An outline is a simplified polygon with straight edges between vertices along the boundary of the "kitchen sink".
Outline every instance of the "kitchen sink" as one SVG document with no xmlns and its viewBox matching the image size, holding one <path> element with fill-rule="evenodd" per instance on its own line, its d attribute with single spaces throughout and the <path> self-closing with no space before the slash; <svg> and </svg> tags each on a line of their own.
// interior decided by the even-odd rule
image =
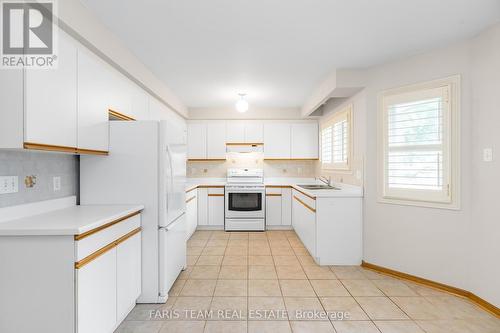
<svg viewBox="0 0 500 333">
<path fill-rule="evenodd" d="M 296 185 L 304 189 L 309 190 L 339 190 L 341 189 L 333 186 L 327 185 L 314 184 L 310 184 L 312 185 Z"/>
</svg>

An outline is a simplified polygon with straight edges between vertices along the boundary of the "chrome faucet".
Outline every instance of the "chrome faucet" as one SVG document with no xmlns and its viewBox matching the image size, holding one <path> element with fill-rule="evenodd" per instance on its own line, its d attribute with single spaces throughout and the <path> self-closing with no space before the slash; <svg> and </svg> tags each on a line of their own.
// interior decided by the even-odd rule
<svg viewBox="0 0 500 333">
<path fill-rule="evenodd" d="M 324 176 L 321 176 L 317 179 L 320 181 L 329 186 L 332 186 L 332 183 L 331 176 L 328 176 L 328 178 Z"/>
</svg>

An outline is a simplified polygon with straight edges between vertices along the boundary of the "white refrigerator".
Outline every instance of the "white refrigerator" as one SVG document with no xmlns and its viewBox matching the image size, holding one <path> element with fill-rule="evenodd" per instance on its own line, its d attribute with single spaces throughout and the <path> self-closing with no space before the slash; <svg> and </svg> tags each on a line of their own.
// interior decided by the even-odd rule
<svg viewBox="0 0 500 333">
<path fill-rule="evenodd" d="M 186 233 L 185 200 L 186 165 L 186 125 L 180 122 L 166 121 L 111 121 L 110 126 L 110 137 L 109 156 L 80 156 L 80 204 L 143 204 L 145 208 L 142 213 L 142 294 L 137 302 L 144 303 L 162 303 L 167 301 L 169 290 L 181 271 L 186 267 Z"/>
</svg>

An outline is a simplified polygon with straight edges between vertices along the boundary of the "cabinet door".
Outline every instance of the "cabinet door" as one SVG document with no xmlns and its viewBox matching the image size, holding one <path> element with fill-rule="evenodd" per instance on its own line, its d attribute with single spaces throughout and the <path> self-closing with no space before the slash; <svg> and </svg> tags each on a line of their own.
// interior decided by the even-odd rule
<svg viewBox="0 0 500 333">
<path fill-rule="evenodd" d="M 117 285 L 116 266 L 117 262 L 116 251 L 115 247 L 81 268 L 76 270 L 77 308 L 77 328 L 78 333 L 108 333 L 112 331 L 116 323 L 116 318 L 117 314 L 116 307 Z"/>
<path fill-rule="evenodd" d="M 121 243 L 116 247 L 117 257 L 117 297 L 116 301 L 117 305 L 117 322 L 121 322 L 135 305 L 137 299 L 140 295 L 141 291 L 141 234 L 140 232 Z"/>
<path fill-rule="evenodd" d="M 247 121 L 245 124 L 245 142 L 250 143 L 262 143 L 263 141 L 264 134 L 263 133 L 263 123 L 259 121 Z"/>
<path fill-rule="evenodd" d="M 109 108 L 112 110 L 123 114 L 132 117 L 131 112 L 132 105 L 131 101 L 130 92 L 130 81 L 123 75 L 119 72 L 113 68 L 110 68 L 110 72 L 108 80 L 110 87 L 108 99 L 109 103 Z"/>
<path fill-rule="evenodd" d="M 227 130 L 226 135 L 227 135 L 226 142 L 233 143 L 244 143 L 245 141 L 245 122 L 241 121 L 228 121 L 226 122 L 227 126 Z"/>
<path fill-rule="evenodd" d="M 291 158 L 301 158 L 314 159 L 318 158 L 318 123 L 311 123 L 295 123 L 291 125 Z"/>
<path fill-rule="evenodd" d="M 149 120 L 148 105 L 148 96 L 146 92 L 132 82 L 130 82 L 130 86 L 129 90 L 130 92 L 131 106 L 131 112 L 130 116 L 137 120 Z"/>
<path fill-rule="evenodd" d="M 272 191 L 266 190 L 266 225 L 273 226 L 277 225 L 281 225 L 282 214 L 281 193 L 281 189 L 273 189 Z"/>
<path fill-rule="evenodd" d="M 265 123 L 264 126 L 264 158 L 273 159 L 290 159 L 291 129 L 290 124 L 282 123 Z"/>
<path fill-rule="evenodd" d="M 291 188 L 282 188 L 281 191 L 282 194 L 281 199 L 281 224 L 286 226 L 290 226 L 292 224 L 291 217 L 292 213 L 291 200 Z"/>
<path fill-rule="evenodd" d="M 188 123 L 187 127 L 188 149 L 188 159 L 207 159 L 207 145 L 206 140 L 207 128 L 206 123 Z"/>
<path fill-rule="evenodd" d="M 223 226 L 224 224 L 225 213 L 224 210 L 225 201 L 223 191 L 223 189 L 209 189 L 208 198 L 208 225 L 213 226 Z M 222 190 L 222 193 L 219 193 L 219 190 Z"/>
<path fill-rule="evenodd" d="M 187 201 L 186 206 L 187 231 L 187 239 L 189 239 L 196 229 L 198 222 L 198 217 L 197 192 L 198 191 L 194 190 L 186 194 Z"/>
<path fill-rule="evenodd" d="M 9 70 L 2 70 L 0 77 L 0 148 L 22 148 L 24 139 L 24 120 L 23 107 L 24 103 L 23 98 L 23 70 L 19 69 L 13 69 Z"/>
<path fill-rule="evenodd" d="M 212 159 L 226 159 L 226 123 L 223 121 L 208 121 L 207 124 L 207 158 Z"/>
<path fill-rule="evenodd" d="M 197 224 L 203 226 L 208 225 L 208 192 L 206 188 L 198 188 L 197 192 L 198 200 L 198 219 Z"/>
<path fill-rule="evenodd" d="M 58 62 L 57 68 L 51 69 L 25 69 L 25 142 L 72 147 L 77 147 L 77 49 L 76 45 L 67 34 L 59 29 Z"/>
<path fill-rule="evenodd" d="M 108 66 L 90 52 L 80 48 L 78 54 L 78 140 L 77 144 L 78 148 L 108 151 L 109 137 L 108 114 L 108 101 L 109 87 L 107 79 L 109 72 Z"/>
</svg>

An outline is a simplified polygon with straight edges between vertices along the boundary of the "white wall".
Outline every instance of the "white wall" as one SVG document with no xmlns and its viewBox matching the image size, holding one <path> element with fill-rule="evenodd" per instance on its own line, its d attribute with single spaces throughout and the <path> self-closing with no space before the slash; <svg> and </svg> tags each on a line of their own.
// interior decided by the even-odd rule
<svg viewBox="0 0 500 333">
<path fill-rule="evenodd" d="M 61 27 L 85 45 L 101 56 L 120 71 L 145 89 L 164 103 L 171 109 L 183 117 L 187 117 L 187 109 L 184 105 L 163 82 L 156 77 L 106 26 L 89 10 L 78 0 L 66 0 L 62 1 L 58 1 L 58 18 L 62 22 Z"/>
<path fill-rule="evenodd" d="M 500 212 L 496 206 L 500 193 L 500 170 L 497 156 L 494 162 L 487 163 L 482 161 L 482 148 L 491 147 L 498 152 L 500 148 L 500 54 L 500 23 L 473 39 L 402 60 L 368 69 L 366 87 L 364 91 L 347 100 L 342 104 L 353 103 L 355 115 L 365 115 L 366 136 L 363 143 L 355 133 L 355 155 L 365 155 L 364 244 L 364 260 L 368 262 L 468 290 L 500 307 L 500 268 L 498 264 L 500 253 Z M 462 78 L 461 121 L 461 210 L 436 209 L 377 203 L 377 180 L 381 175 L 377 161 L 377 96 L 382 90 L 446 77 L 460 73 Z M 327 116 L 337 111 L 341 106 L 328 111 Z M 342 177 L 337 172 L 334 178 Z"/>
<path fill-rule="evenodd" d="M 226 109 L 222 108 L 189 108 L 189 119 L 300 119 L 301 117 L 299 108 L 252 108 L 251 105 L 248 111 L 244 113 L 240 113 L 235 110 L 235 108 Z"/>
</svg>

